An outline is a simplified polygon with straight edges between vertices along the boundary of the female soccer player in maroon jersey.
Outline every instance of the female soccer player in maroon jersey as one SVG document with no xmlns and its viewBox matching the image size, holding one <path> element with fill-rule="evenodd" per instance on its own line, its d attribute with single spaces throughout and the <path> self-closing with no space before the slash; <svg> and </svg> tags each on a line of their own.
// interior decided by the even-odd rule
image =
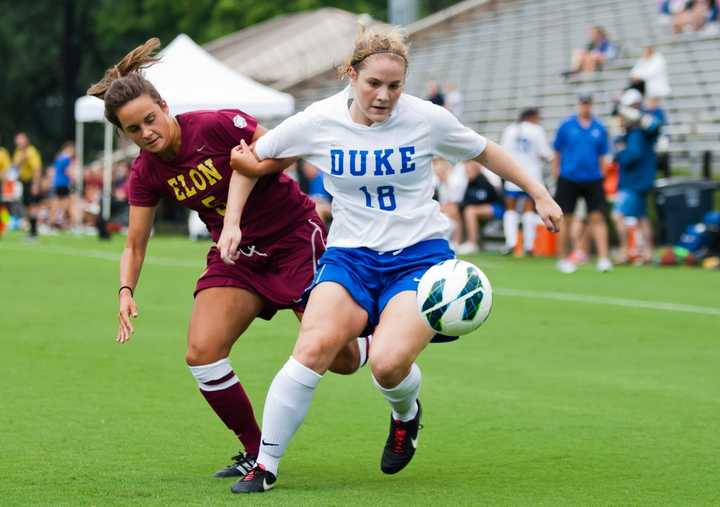
<svg viewBox="0 0 720 507">
<path fill-rule="evenodd" d="M 325 227 L 314 211 L 314 203 L 301 192 L 296 183 L 282 173 L 251 180 L 234 173 L 229 165 L 230 151 L 243 140 L 250 144 L 266 132 L 252 117 L 238 110 L 200 111 L 171 116 L 167 105 L 153 85 L 139 71 L 158 60 L 151 55 L 160 45 L 159 39 L 152 39 L 128 54 L 116 65 L 106 71 L 104 79 L 89 88 L 88 93 L 104 100 L 106 117 L 141 149 L 129 176 L 130 217 L 127 240 L 120 264 L 119 315 L 118 343 L 127 342 L 134 330 L 130 319 L 139 315 L 134 296 L 159 199 L 168 197 L 198 212 L 216 242 L 207 255 L 207 268 L 197 281 L 194 304 L 189 326 L 186 361 L 204 397 L 220 418 L 236 435 L 245 447 L 232 464 L 216 473 L 217 477 L 242 476 L 253 467 L 260 443 L 260 433 L 251 404 L 227 358 L 233 344 L 256 317 L 270 319 L 278 309 L 292 308 L 299 317 L 304 309 L 302 294 L 312 281 L 317 260 L 324 250 Z M 332 369 L 338 373 L 351 373 L 365 360 L 367 347 L 360 338 L 337 356 Z M 239 210 L 224 212 L 229 193 L 240 196 L 238 202 L 245 203 L 241 222 Z"/>
</svg>

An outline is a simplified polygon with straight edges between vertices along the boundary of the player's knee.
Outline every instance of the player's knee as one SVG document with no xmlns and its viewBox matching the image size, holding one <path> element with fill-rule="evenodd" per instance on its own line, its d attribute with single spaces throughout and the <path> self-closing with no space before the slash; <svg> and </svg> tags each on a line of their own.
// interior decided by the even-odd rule
<svg viewBox="0 0 720 507">
<path fill-rule="evenodd" d="M 391 354 L 375 355 L 371 354 L 370 361 L 372 374 L 378 383 L 385 388 L 390 388 L 399 384 L 405 377 L 411 365 L 409 361 L 404 358 Z"/>
<path fill-rule="evenodd" d="M 353 341 L 349 345 L 345 347 L 337 354 L 329 368 L 333 373 L 347 375 L 354 373 L 360 367 L 360 355 L 357 344 L 357 341 Z"/>
<path fill-rule="evenodd" d="M 333 334 L 327 332 L 320 328 L 302 329 L 293 352 L 293 357 L 307 367 L 317 371 L 322 371 L 327 370 L 333 361 L 338 350 L 336 343 L 337 339 Z"/>
<path fill-rule="evenodd" d="M 346 341 L 341 331 L 335 329 L 320 322 L 309 323 L 305 318 L 300 327 L 300 335 L 293 351 L 293 356 L 304 365 L 317 371 L 328 369 L 337 355 L 344 346 Z"/>
<path fill-rule="evenodd" d="M 213 363 L 228 356 L 228 351 L 217 347 L 204 344 L 189 343 L 187 349 L 185 359 L 188 366 L 198 366 Z"/>
</svg>

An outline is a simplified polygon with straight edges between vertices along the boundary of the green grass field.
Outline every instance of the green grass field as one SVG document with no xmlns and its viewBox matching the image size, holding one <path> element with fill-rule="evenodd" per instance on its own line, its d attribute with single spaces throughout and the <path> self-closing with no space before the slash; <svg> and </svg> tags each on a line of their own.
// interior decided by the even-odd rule
<svg viewBox="0 0 720 507">
<path fill-rule="evenodd" d="M 210 476 L 237 450 L 237 443 L 203 401 L 184 363 L 185 332 L 195 278 L 201 273 L 207 245 L 176 238 L 153 238 L 137 294 L 140 313 L 133 341 L 123 346 L 114 343 L 118 260 L 124 238 L 102 243 L 93 238 L 51 237 L 26 245 L 17 234 L 0 239 L 0 373 L 0 505 L 386 505 L 720 505 L 720 273 L 687 268 L 619 268 L 605 276 L 586 266 L 573 275 L 557 274 L 550 260 L 504 258 L 489 254 L 470 258 L 485 270 L 496 289 L 494 310 L 485 327 L 455 343 L 432 345 L 421 357 L 425 419 L 418 452 L 410 467 L 397 476 L 383 476 L 378 465 L 387 429 L 388 408 L 371 383 L 367 369 L 351 377 L 326 376 L 309 415 L 283 461 L 278 488 L 263 496 L 241 497 L 229 494 L 230 483 Z M 298 323 L 288 311 L 271 322 L 257 321 L 235 347 L 231 359 L 260 416 L 267 386 L 292 349 Z"/>
</svg>

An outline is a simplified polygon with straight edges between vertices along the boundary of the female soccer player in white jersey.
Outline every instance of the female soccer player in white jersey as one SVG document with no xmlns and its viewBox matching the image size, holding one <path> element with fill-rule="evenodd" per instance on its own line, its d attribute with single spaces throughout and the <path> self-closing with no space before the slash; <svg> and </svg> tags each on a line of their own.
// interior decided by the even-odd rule
<svg viewBox="0 0 720 507">
<path fill-rule="evenodd" d="M 418 398 L 422 373 L 414 361 L 435 334 L 421 319 L 415 301 L 418 282 L 425 271 L 437 262 L 455 257 L 446 240 L 449 224 L 433 197 L 431 161 L 435 155 L 452 160 L 474 159 L 524 189 L 535 201 L 539 214 L 549 230 L 558 231 L 563 213 L 543 186 L 530 177 L 498 146 L 461 124 L 448 110 L 402 92 L 408 64 L 408 50 L 402 34 L 396 30 L 381 32 L 366 30 L 359 35 L 352 56 L 342 70 L 351 87 L 291 117 L 257 141 L 253 152 L 244 143 L 232 153 L 231 167 L 249 177 L 261 176 L 258 159 L 303 157 L 324 171 L 327 191 L 333 196 L 333 218 L 326 251 L 321 259 L 293 354 L 276 376 L 268 392 L 263 417 L 263 429 L 258 466 L 232 487 L 232 492 L 261 492 L 275 485 L 279 461 L 306 414 L 316 388 L 338 350 L 364 330 L 375 327 L 369 359 L 375 386 L 391 405 L 390 431 L 381 459 L 381 471 L 392 475 L 408 465 L 416 449 L 421 410 Z"/>
</svg>

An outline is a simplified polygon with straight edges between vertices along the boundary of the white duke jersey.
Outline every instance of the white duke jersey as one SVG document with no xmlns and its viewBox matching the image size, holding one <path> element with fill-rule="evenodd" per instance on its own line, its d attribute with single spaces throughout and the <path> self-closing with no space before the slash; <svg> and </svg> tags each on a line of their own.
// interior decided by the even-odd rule
<svg viewBox="0 0 720 507">
<path fill-rule="evenodd" d="M 449 221 L 433 198 L 432 158 L 439 156 L 454 161 L 474 159 L 486 148 L 486 139 L 463 125 L 446 109 L 410 95 L 402 94 L 387 121 L 367 126 L 356 123 L 351 118 L 348 106 L 349 87 L 339 93 L 311 105 L 304 111 L 296 114 L 265 134 L 256 142 L 255 151 L 259 159 L 301 157 L 323 170 L 325 187 L 333 198 L 332 207 L 333 219 L 328 240 L 328 247 L 365 247 L 381 252 L 398 250 L 425 240 L 448 237 L 450 228 Z"/>
<path fill-rule="evenodd" d="M 541 183 L 543 182 L 542 165 L 542 160 L 552 160 L 553 152 L 548 142 L 543 129 L 540 125 L 530 122 L 521 122 L 509 125 L 503 132 L 501 142 L 502 147 L 506 150 L 533 179 Z M 512 191 L 523 191 L 520 187 L 511 182 L 505 181 L 505 190 Z"/>
</svg>

